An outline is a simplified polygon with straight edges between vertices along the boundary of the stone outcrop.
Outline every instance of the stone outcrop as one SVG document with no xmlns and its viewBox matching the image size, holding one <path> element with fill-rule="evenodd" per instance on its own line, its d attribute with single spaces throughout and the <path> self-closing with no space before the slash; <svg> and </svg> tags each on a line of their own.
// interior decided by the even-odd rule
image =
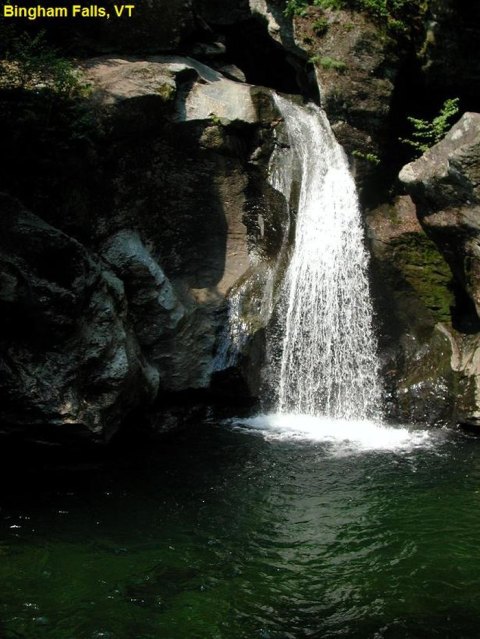
<svg viewBox="0 0 480 639">
<path fill-rule="evenodd" d="M 283 243 L 286 209 L 283 197 L 268 184 L 267 170 L 278 120 L 269 91 L 234 81 L 189 57 L 157 56 L 148 59 L 98 57 L 82 63 L 83 71 L 92 88 L 88 107 L 96 117 L 87 141 L 88 153 L 72 155 L 68 139 L 63 150 L 56 147 L 55 170 L 40 156 L 29 158 L 37 171 L 27 184 L 24 173 L 11 174 L 10 187 L 39 217 L 30 214 L 15 200 L 3 199 L 6 212 L 1 221 L 11 230 L 3 235 L 2 256 L 5 265 L 0 294 L 9 311 L 2 314 L 5 330 L 1 345 L 3 358 L 0 392 L 9 398 L 2 406 L 0 418 L 7 430 L 23 428 L 31 435 L 54 440 L 82 434 L 93 441 L 107 441 L 130 412 L 180 392 L 224 390 L 223 375 L 229 376 L 229 392 L 239 400 L 257 394 L 263 335 L 268 315 L 248 324 L 240 349 L 228 343 L 229 298 L 243 286 L 251 298 L 258 293 L 254 284 L 273 264 Z M 34 328 L 25 345 L 19 318 L 31 317 Z M 217 353 L 226 346 L 234 356 L 223 360 Z M 84 221 L 94 212 L 94 222 L 90 228 Z M 29 241 L 21 246 L 28 229 Z M 257 305 L 252 298 L 245 307 Z"/>
<path fill-rule="evenodd" d="M 443 140 L 424 153 L 422 157 L 404 167 L 399 177 L 416 204 L 416 213 L 424 230 L 435 244 L 449 266 L 453 277 L 451 289 L 456 295 L 451 300 L 451 316 L 437 317 L 440 321 L 435 328 L 437 345 L 444 341 L 440 356 L 430 343 L 424 347 L 430 361 L 442 364 L 444 378 L 443 389 L 438 395 L 445 404 L 453 405 L 453 418 L 459 421 L 478 423 L 480 415 L 480 381 L 479 354 L 480 264 L 479 260 L 480 228 L 479 186 L 480 182 L 480 114 L 466 113 Z M 420 371 L 417 384 L 426 376 Z M 427 291 L 432 292 L 435 288 L 430 285 Z M 451 381 L 444 379 L 447 372 Z"/>
<path fill-rule="evenodd" d="M 325 109 L 338 140 L 355 160 L 357 183 L 362 186 L 367 178 L 375 172 L 378 161 L 383 152 L 388 136 L 389 119 L 397 73 L 399 68 L 399 58 L 394 49 L 393 42 L 381 27 L 362 13 L 342 10 L 323 10 L 311 6 L 306 14 L 295 19 L 295 37 L 297 44 L 303 48 L 314 65 L 319 89 L 321 106 Z"/>
<path fill-rule="evenodd" d="M 192 58 L 176 56 L 157 56 L 146 59 L 125 58 L 113 59 L 108 57 L 93 59 L 83 64 L 83 68 L 86 78 L 92 82 L 96 89 L 96 98 L 104 105 L 119 105 L 133 99 L 144 99 L 148 97 L 165 102 L 174 101 L 175 109 L 172 115 L 175 121 L 208 121 L 229 123 L 240 122 L 251 124 L 257 122 L 257 115 L 249 86 L 230 79 Z"/>
<path fill-rule="evenodd" d="M 424 228 L 436 243 L 451 267 L 454 275 L 474 304 L 478 315 L 480 311 L 480 114 L 466 113 L 441 142 L 430 149 L 419 159 L 403 168 L 400 174 L 400 179 L 411 194 L 417 205 L 417 212 Z"/>
<path fill-rule="evenodd" d="M 117 277 L 78 242 L 23 209 L 17 201 L 2 194 L 0 198 L 0 279 L 1 333 L 0 386 L 2 393 L 0 412 L 2 430 L 27 431 L 27 436 L 33 439 L 67 440 L 71 437 L 83 436 L 95 441 L 105 441 L 115 432 L 123 415 L 155 395 L 158 385 L 158 375 L 148 364 L 143 356 L 135 335 L 128 324 L 123 282 Z"/>
<path fill-rule="evenodd" d="M 67 21 L 48 25 L 48 36 L 82 57 L 81 69 L 91 88 L 88 97 L 55 116 L 32 122 L 31 113 L 41 112 L 41 94 L 26 96 L 21 125 L 14 127 L 18 96 L 9 104 L 0 135 L 9 161 L 0 178 L 0 189 L 23 201 L 1 200 L 12 224 L 1 243 L 0 299 L 4 312 L 0 390 L 7 399 L 0 415 L 6 427 L 39 433 L 38 437 L 59 439 L 59 432 L 79 432 L 96 441 L 107 440 L 130 412 L 155 400 L 165 407 L 174 394 L 214 393 L 243 398 L 259 394 L 264 340 L 280 271 L 288 254 L 286 202 L 268 183 L 268 163 L 275 145 L 287 144 L 268 88 L 320 101 L 351 159 L 357 182 L 373 207 L 385 196 L 402 160 L 396 126 L 416 111 L 417 88 L 428 118 L 447 95 L 475 102 L 479 77 L 473 52 L 477 30 L 468 10 L 451 1 L 431 1 L 427 20 L 418 19 L 404 38 L 365 12 L 323 9 L 313 4 L 293 19 L 285 15 L 284 0 L 152 0 L 127 21 Z M 381 327 L 381 343 L 391 414 L 401 418 L 442 422 L 479 419 L 480 384 L 477 370 L 480 292 L 478 117 L 469 113 L 443 142 L 401 173 L 410 196 L 397 195 L 368 214 L 367 227 L 373 249 L 372 271 Z M 35 317 L 35 329 L 23 342 L 21 317 Z M 175 423 L 182 410 L 171 409 L 163 428 Z M 28 226 L 30 239 L 22 253 L 20 237 Z"/>
<path fill-rule="evenodd" d="M 435 245 L 428 237 L 417 219 L 415 206 L 409 196 L 400 196 L 390 203 L 382 205 L 368 214 L 367 223 L 372 249 L 372 290 L 376 306 L 383 376 L 386 393 L 386 410 L 390 416 L 400 420 L 433 423 L 451 423 L 458 418 L 458 401 L 457 394 L 460 377 L 450 366 L 451 348 L 444 328 L 450 325 L 451 309 L 455 302 L 450 285 L 452 276 L 448 266 Z"/>
</svg>

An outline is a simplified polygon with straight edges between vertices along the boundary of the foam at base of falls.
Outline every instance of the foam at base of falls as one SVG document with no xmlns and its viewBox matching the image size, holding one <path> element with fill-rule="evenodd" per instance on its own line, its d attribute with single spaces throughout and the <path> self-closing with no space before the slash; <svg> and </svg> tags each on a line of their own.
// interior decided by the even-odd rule
<svg viewBox="0 0 480 639">
<path fill-rule="evenodd" d="M 367 420 L 336 419 L 324 416 L 320 417 L 301 414 L 284 414 L 275 413 L 259 415 L 249 418 L 236 418 L 228 420 L 229 424 L 244 430 L 260 434 L 267 440 L 298 440 L 320 442 L 328 444 L 333 453 L 348 454 L 372 451 L 396 451 L 403 452 L 419 448 L 431 448 L 438 439 L 438 434 L 431 431 L 410 428 L 405 426 L 392 426 Z"/>
</svg>

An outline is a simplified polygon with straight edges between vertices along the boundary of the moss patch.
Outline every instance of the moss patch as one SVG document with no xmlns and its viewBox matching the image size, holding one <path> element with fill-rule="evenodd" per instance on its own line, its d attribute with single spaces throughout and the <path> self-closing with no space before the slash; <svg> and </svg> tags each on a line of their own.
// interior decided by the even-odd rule
<svg viewBox="0 0 480 639">
<path fill-rule="evenodd" d="M 168 102 L 174 99 L 176 92 L 175 87 L 168 83 L 164 83 L 160 85 L 155 89 L 157 94 L 161 97 L 164 102 Z"/>
<path fill-rule="evenodd" d="M 417 233 L 407 233 L 391 242 L 391 261 L 415 292 L 423 303 L 432 313 L 437 321 L 450 322 L 450 311 L 454 303 L 454 297 L 451 288 L 452 275 L 447 264 L 433 242 L 425 236 Z"/>
</svg>

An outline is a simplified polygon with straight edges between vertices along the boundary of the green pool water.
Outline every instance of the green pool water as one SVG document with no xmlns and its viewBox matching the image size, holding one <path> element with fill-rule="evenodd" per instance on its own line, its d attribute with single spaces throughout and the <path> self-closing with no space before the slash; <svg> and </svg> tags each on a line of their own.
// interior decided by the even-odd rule
<svg viewBox="0 0 480 639">
<path fill-rule="evenodd" d="M 457 432 L 439 431 L 408 446 L 384 447 L 353 446 L 323 438 L 281 436 L 267 430 L 211 421 L 152 445 L 124 451 L 103 460 L 66 466 L 57 463 L 41 468 L 22 463 L 3 467 L 0 506 L 0 638 L 5 639 L 180 639 L 413 638 L 480 638 L 480 441 Z"/>
</svg>

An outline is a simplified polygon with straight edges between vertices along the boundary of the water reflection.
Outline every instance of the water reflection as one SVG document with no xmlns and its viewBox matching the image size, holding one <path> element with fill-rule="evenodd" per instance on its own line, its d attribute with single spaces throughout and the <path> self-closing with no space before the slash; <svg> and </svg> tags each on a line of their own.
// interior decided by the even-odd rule
<svg viewBox="0 0 480 639">
<path fill-rule="evenodd" d="M 480 562 L 476 541 L 480 526 L 478 504 L 479 454 L 476 443 L 453 436 L 440 439 L 435 447 L 408 451 L 373 451 L 347 456 L 330 455 L 323 442 L 271 441 L 217 424 L 208 424 L 169 441 L 159 450 L 140 453 L 137 460 L 69 471 L 63 469 L 40 474 L 2 500 L 0 528 L 0 616 L 5 637 L 72 639 L 106 636 L 122 639 L 158 637 L 183 638 L 338 637 L 475 636 L 480 600 L 476 583 Z"/>
</svg>

